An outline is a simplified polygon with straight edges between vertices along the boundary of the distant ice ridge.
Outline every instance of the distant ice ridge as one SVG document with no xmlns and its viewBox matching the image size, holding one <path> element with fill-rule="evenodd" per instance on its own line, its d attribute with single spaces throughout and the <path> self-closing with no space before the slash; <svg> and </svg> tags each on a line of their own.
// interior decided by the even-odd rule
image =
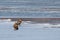
<svg viewBox="0 0 60 40">
<path fill-rule="evenodd" d="M 35 23 L 34 21 L 34 23 L 30 21 L 23 21 L 21 25 L 20 26 L 20 27 L 25 28 L 60 28 L 60 24 L 56 24 L 44 23 Z M 8 26 L 14 26 L 12 25 L 16 22 L 14 21 L 10 21 L 10 23 L 8 19 L 7 22 L 5 19 L 4 21 L 0 21 L 0 25 L 7 25 L 8 23 Z"/>
<path fill-rule="evenodd" d="M 55 24 L 45 23 L 35 23 L 34 21 L 34 23 L 30 21 L 22 21 L 24 22 L 20 25 L 23 27 L 32 28 L 60 28 L 60 24 L 59 23 Z"/>
<path fill-rule="evenodd" d="M 0 19 L 0 22 L 6 22 L 11 21 L 11 19 Z"/>
</svg>

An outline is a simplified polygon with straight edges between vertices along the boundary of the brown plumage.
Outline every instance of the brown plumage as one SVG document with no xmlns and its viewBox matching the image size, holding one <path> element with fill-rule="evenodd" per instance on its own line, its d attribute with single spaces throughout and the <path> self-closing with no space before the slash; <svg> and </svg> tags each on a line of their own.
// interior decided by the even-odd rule
<svg viewBox="0 0 60 40">
<path fill-rule="evenodd" d="M 19 18 L 17 22 L 18 24 L 19 26 L 22 22 L 21 18 L 20 20 Z"/>
<path fill-rule="evenodd" d="M 19 19 L 18 20 L 15 24 L 14 22 L 13 28 L 14 26 L 14 30 L 18 30 L 18 26 L 23 22 L 21 21 L 23 20 Z"/>
<path fill-rule="evenodd" d="M 18 24 L 16 23 L 13 25 L 14 29 L 14 30 L 18 30 Z"/>
</svg>

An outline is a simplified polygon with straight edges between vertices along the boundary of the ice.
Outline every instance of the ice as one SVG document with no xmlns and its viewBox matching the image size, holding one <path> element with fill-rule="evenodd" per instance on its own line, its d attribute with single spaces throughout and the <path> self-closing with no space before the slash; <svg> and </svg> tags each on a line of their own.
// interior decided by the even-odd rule
<svg viewBox="0 0 60 40">
<path fill-rule="evenodd" d="M 21 25 L 19 26 L 19 30 L 15 31 L 13 29 L 14 20 L 12 23 L 12 21 L 10 22 L 0 22 L 0 40 L 60 40 L 60 28 L 45 28 L 43 27 L 47 27 L 51 26 L 51 24 L 45 23 L 44 24 L 38 23 L 32 23 L 29 21 L 23 21 Z"/>
</svg>

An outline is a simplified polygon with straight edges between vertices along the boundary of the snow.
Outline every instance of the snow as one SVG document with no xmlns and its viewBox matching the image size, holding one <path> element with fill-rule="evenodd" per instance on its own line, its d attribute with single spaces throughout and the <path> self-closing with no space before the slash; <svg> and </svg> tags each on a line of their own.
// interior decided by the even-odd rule
<svg viewBox="0 0 60 40">
<path fill-rule="evenodd" d="M 55 25 L 54 25 L 46 23 L 32 23 L 28 21 L 23 21 L 21 25 L 19 26 L 19 30 L 15 31 L 13 29 L 14 20 L 12 23 L 12 21 L 10 22 L 6 21 L 8 22 L 0 22 L 0 40 L 60 40 L 60 28 L 50 28 L 52 26 L 57 26 Z M 57 27 L 59 25 L 58 23 Z M 46 27 L 47 27 L 49 28 L 45 28 Z"/>
</svg>

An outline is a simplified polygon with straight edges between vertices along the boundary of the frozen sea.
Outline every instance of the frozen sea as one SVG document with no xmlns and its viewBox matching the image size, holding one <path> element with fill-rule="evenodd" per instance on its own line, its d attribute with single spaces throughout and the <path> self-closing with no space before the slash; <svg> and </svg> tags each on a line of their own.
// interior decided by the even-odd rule
<svg viewBox="0 0 60 40">
<path fill-rule="evenodd" d="M 0 0 L 0 18 L 17 18 L 15 17 L 20 18 L 53 18 L 51 17 L 55 18 L 58 17 L 56 18 L 60 18 L 60 5 L 60 0 Z M 23 22 L 22 23 L 19 28 L 19 30 L 15 31 L 13 30 L 13 26 L 14 22 L 10 21 L 12 22 L 0 22 L 0 40 L 60 40 L 60 28 L 55 28 L 55 26 L 56 26 L 60 27 L 60 24 L 54 25 L 45 23 L 43 24 L 39 23 L 35 23 L 25 22 L 27 21 Z M 40 10 L 40 8 L 58 8 L 59 10 L 57 11 L 46 11 L 42 10 L 44 11 Z M 50 27 L 53 26 L 53 28 Z M 21 10 L 20 11 L 20 9 L 21 9 Z"/>
<path fill-rule="evenodd" d="M 0 40 L 60 40 L 60 28 L 50 28 L 50 26 L 55 26 L 50 24 L 44 23 L 45 24 L 37 23 L 32 23 L 29 21 L 23 21 L 21 25 L 19 26 L 19 30 L 15 31 L 14 32 L 13 27 L 14 21 L 10 21 L 12 22 L 0 22 Z M 59 25 L 60 27 L 60 24 Z M 45 29 L 45 27 L 46 27 L 46 28 Z"/>
</svg>

